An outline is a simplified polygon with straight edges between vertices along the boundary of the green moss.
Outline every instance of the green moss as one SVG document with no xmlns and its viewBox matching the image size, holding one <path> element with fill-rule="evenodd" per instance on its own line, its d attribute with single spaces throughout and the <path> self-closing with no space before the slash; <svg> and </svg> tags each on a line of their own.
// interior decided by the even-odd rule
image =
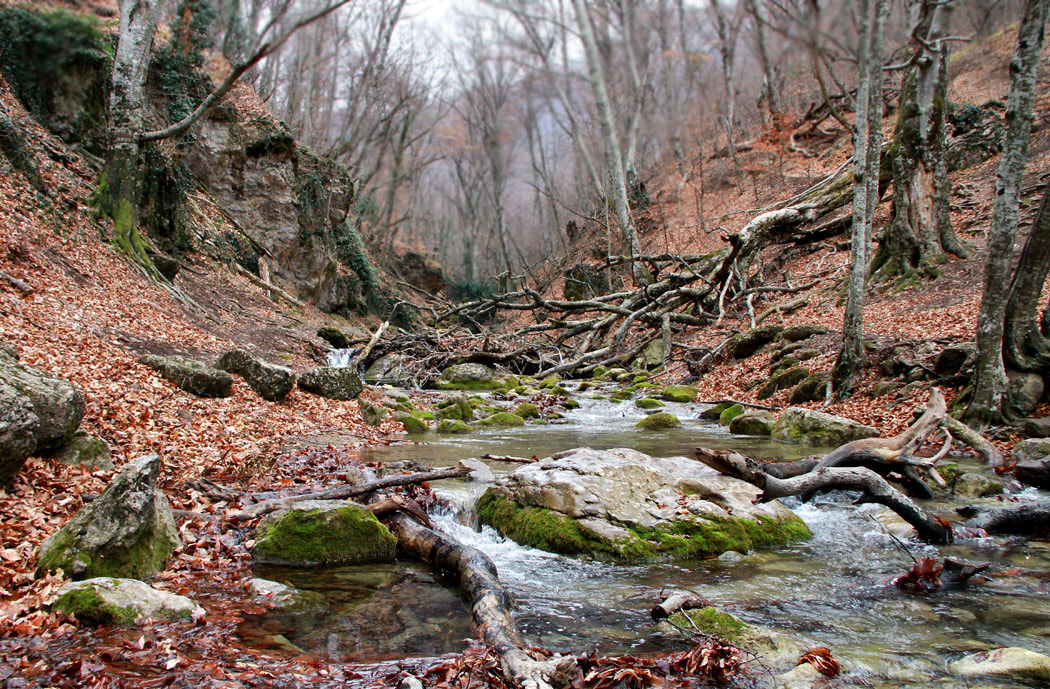
<svg viewBox="0 0 1050 689">
<path fill-rule="evenodd" d="M 630 399 L 633 397 L 633 393 L 629 390 L 617 390 L 610 395 L 610 399 L 618 401 L 625 401 Z"/>
<path fill-rule="evenodd" d="M 413 415 L 422 420 L 428 421 L 432 421 L 436 419 L 436 417 L 434 413 L 430 411 L 418 411 L 413 413 Z"/>
<path fill-rule="evenodd" d="M 947 463 L 945 464 L 938 464 L 936 468 L 938 472 L 949 486 L 950 487 L 962 473 L 965 473 L 957 463 Z"/>
<path fill-rule="evenodd" d="M 680 420 L 675 415 L 665 412 L 658 412 L 647 416 L 636 423 L 636 427 L 645 430 L 657 430 L 677 427 L 681 425 Z"/>
<path fill-rule="evenodd" d="M 636 400 L 635 404 L 638 408 L 648 410 L 658 408 L 665 406 L 664 403 L 653 398 L 643 398 Z"/>
<path fill-rule="evenodd" d="M 719 417 L 719 423 L 722 425 L 728 426 L 732 419 L 744 413 L 745 410 L 743 406 L 739 404 L 734 404 L 723 411 Z"/>
<path fill-rule="evenodd" d="M 667 387 L 663 393 L 663 398 L 668 401 L 683 403 L 691 402 L 696 396 L 698 391 L 694 388 L 690 386 L 674 385 Z"/>
<path fill-rule="evenodd" d="M 259 560 L 277 563 L 298 564 L 335 564 L 393 560 L 397 538 L 368 510 L 361 506 L 347 505 L 336 509 L 295 509 L 263 522 L 257 530 L 253 556 Z"/>
<path fill-rule="evenodd" d="M 702 411 L 700 414 L 701 419 L 718 421 L 723 411 L 735 405 L 731 402 L 722 402 L 712 406 Z"/>
<path fill-rule="evenodd" d="M 549 509 L 533 507 L 523 507 L 490 488 L 477 500 L 476 507 L 480 523 L 491 525 L 506 537 L 518 542 L 550 552 L 570 554 L 591 553 L 616 554 L 617 550 L 609 540 L 582 526 L 574 519 Z"/>
<path fill-rule="evenodd" d="M 407 412 L 399 411 L 394 414 L 395 419 L 403 424 L 407 433 L 412 434 L 421 434 L 429 431 L 429 427 L 426 422 Z"/>
<path fill-rule="evenodd" d="M 438 408 L 434 415 L 439 419 L 446 419 L 463 421 L 462 411 L 458 405 L 451 405 L 443 408 Z"/>
<path fill-rule="evenodd" d="M 99 577 L 146 579 L 160 571 L 177 544 L 166 533 L 158 533 L 155 521 L 152 526 L 144 531 L 138 541 L 127 547 L 114 547 L 92 552 L 73 550 L 74 538 L 72 534 L 61 530 L 55 534 L 51 545 L 37 563 L 37 572 L 62 571 L 71 578 L 83 579 Z"/>
<path fill-rule="evenodd" d="M 579 384 L 577 388 L 577 392 L 584 392 L 594 387 L 594 383 L 590 381 L 584 381 Z"/>
<path fill-rule="evenodd" d="M 474 430 L 471 426 L 461 421 L 449 419 L 442 419 L 437 426 L 437 432 L 441 434 L 461 434 L 468 433 Z"/>
<path fill-rule="evenodd" d="M 473 391 L 493 391 L 503 386 L 503 381 L 498 379 L 488 380 L 475 380 L 459 382 L 448 382 L 437 379 L 434 384 L 437 389 L 446 390 Z"/>
<path fill-rule="evenodd" d="M 567 409 L 577 409 L 581 406 L 577 400 L 570 398 L 566 398 L 560 403 Z"/>
<path fill-rule="evenodd" d="M 598 365 L 593 369 L 592 374 L 592 378 L 596 379 L 600 379 L 608 373 L 608 368 L 602 365 Z"/>
<path fill-rule="evenodd" d="M 479 425 L 487 426 L 506 427 L 515 427 L 524 426 L 525 422 L 523 418 L 513 413 L 504 411 L 495 413 L 488 417 L 479 421 Z"/>
<path fill-rule="evenodd" d="M 747 624 L 730 614 L 711 607 L 705 607 L 676 613 L 669 618 L 672 623 L 685 629 L 723 638 L 731 642 L 740 640 L 748 628 Z"/>
<path fill-rule="evenodd" d="M 79 621 L 103 625 L 131 626 L 139 615 L 139 611 L 133 607 L 123 608 L 106 602 L 94 587 L 84 586 L 72 590 L 58 597 L 52 605 L 53 609 L 75 615 Z"/>
<path fill-rule="evenodd" d="M 527 402 L 521 402 L 512 412 L 523 419 L 531 419 L 540 417 L 540 413 L 538 408 L 535 404 Z"/>
<path fill-rule="evenodd" d="M 556 374 L 551 374 L 543 379 L 539 384 L 539 389 L 548 389 L 556 387 L 560 383 L 561 379 L 560 375 Z"/>
</svg>

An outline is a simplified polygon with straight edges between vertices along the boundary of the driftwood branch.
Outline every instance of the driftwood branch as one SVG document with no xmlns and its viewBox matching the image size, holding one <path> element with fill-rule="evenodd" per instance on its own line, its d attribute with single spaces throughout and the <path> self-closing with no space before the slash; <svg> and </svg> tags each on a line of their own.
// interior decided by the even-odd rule
<svg viewBox="0 0 1050 689">
<path fill-rule="evenodd" d="M 10 275 L 6 272 L 0 271 L 0 279 L 6 282 L 13 287 L 19 290 L 24 295 L 28 295 L 35 292 L 35 288 L 23 281 Z"/>
<path fill-rule="evenodd" d="M 993 467 L 999 467 L 1003 465 L 1002 453 L 988 440 L 967 425 L 951 416 L 945 416 L 942 422 L 945 428 L 957 438 L 971 447 L 979 454 L 987 465 Z"/>
</svg>

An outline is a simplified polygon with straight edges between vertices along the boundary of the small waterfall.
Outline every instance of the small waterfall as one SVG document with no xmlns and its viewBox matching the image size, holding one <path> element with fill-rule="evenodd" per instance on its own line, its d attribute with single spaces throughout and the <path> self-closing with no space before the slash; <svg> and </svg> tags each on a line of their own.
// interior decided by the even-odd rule
<svg viewBox="0 0 1050 689">
<path fill-rule="evenodd" d="M 327 352 L 327 365 L 332 368 L 346 368 L 355 355 L 360 351 L 360 348 L 356 348 L 337 349 L 333 349 Z"/>
</svg>

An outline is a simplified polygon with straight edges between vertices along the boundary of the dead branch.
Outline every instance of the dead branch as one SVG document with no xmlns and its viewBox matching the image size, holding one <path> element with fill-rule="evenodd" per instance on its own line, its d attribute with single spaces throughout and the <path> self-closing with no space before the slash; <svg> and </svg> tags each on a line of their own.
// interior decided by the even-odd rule
<svg viewBox="0 0 1050 689">
<path fill-rule="evenodd" d="M 960 421 L 950 416 L 945 416 L 942 422 L 945 428 L 960 440 L 974 449 L 983 459 L 986 464 L 992 467 L 999 467 L 1003 465 L 1002 453 L 989 441 L 979 433 Z"/>
</svg>

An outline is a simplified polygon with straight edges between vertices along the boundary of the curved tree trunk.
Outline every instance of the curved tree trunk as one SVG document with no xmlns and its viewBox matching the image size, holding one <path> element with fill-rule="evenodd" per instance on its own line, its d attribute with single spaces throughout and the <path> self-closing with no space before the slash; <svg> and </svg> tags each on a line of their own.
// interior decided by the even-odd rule
<svg viewBox="0 0 1050 689">
<path fill-rule="evenodd" d="M 1012 370 L 1031 371 L 1043 370 L 1050 366 L 1050 341 L 1044 336 L 1037 321 L 1038 303 L 1050 269 L 1050 185 L 1048 185 L 1043 197 L 1024 248 L 1015 274 L 1005 315 L 1004 342 L 1003 354 L 1006 365 Z"/>
</svg>

